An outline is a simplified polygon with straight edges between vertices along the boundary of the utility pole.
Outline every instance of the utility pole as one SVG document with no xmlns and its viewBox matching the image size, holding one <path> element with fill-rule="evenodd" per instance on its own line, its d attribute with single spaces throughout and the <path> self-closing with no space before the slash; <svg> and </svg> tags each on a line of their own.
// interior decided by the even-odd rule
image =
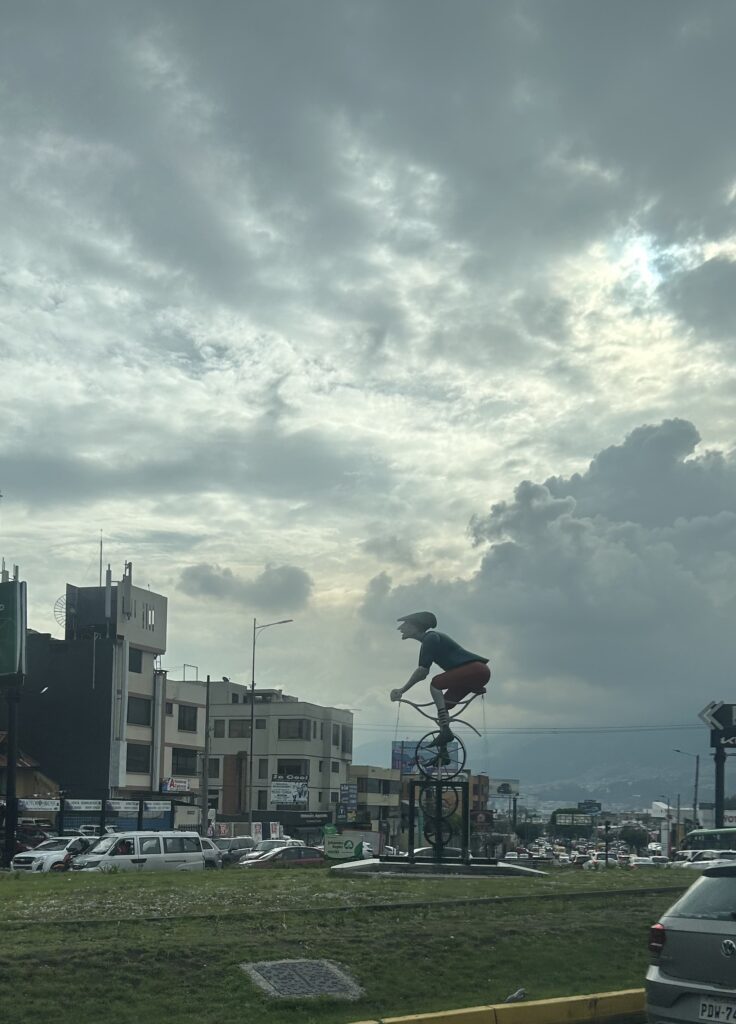
<svg viewBox="0 0 736 1024">
<path fill-rule="evenodd" d="M 207 835 L 209 816 L 209 762 L 210 740 L 209 720 L 210 698 L 210 674 L 206 678 L 206 693 L 204 735 L 204 746 L 202 780 L 201 807 L 201 826 L 200 830 L 202 835 Z"/>
</svg>

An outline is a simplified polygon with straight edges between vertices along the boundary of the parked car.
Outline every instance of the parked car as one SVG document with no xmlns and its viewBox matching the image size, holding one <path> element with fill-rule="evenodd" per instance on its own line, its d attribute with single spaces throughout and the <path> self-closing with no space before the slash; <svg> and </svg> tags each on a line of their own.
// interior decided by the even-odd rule
<svg viewBox="0 0 736 1024">
<path fill-rule="evenodd" d="M 262 840 L 256 844 L 254 848 L 239 859 L 239 864 L 256 860 L 267 853 L 279 848 L 290 847 L 305 847 L 304 841 L 284 837 L 280 839 L 274 839 Z"/>
<path fill-rule="evenodd" d="M 204 863 L 205 869 L 223 869 L 223 857 L 222 852 L 215 844 L 212 840 L 206 837 L 201 837 L 201 844 L 204 857 Z"/>
<path fill-rule="evenodd" d="M 673 868 L 701 871 L 709 867 L 719 866 L 736 861 L 736 851 L 730 850 L 700 850 L 689 860 L 673 862 L 670 866 Z"/>
<path fill-rule="evenodd" d="M 88 851 L 93 842 L 85 836 L 66 837 L 62 836 L 43 841 L 36 847 L 25 852 L 17 853 L 11 863 L 11 869 L 15 871 L 32 871 L 37 872 L 64 871 L 69 869 L 75 856 L 83 854 Z"/>
<path fill-rule="evenodd" d="M 277 848 L 265 852 L 260 856 L 254 859 L 241 861 L 240 866 L 248 868 L 284 868 L 307 867 L 320 867 L 326 865 L 326 859 L 324 853 L 313 847 L 307 847 L 300 844 Z"/>
<path fill-rule="evenodd" d="M 236 837 L 219 837 L 212 840 L 221 852 L 223 867 L 232 864 L 237 863 L 244 854 L 254 849 L 258 843 L 252 836 L 238 836 Z"/>
<path fill-rule="evenodd" d="M 680 1024 L 684 1021 L 731 1021 L 736 1013 L 736 946 L 734 926 L 734 907 L 736 903 L 736 863 L 725 866 L 708 868 L 650 929 L 649 948 L 651 956 L 645 984 L 648 1019 L 663 1024 Z"/>
<path fill-rule="evenodd" d="M 629 868 L 634 869 L 646 867 L 652 867 L 654 866 L 652 858 L 643 856 L 630 855 L 628 865 Z"/>
<path fill-rule="evenodd" d="M 100 871 L 139 871 L 162 870 L 195 871 L 204 869 L 204 858 L 200 836 L 193 832 L 171 831 L 146 831 L 142 832 L 125 832 L 118 835 L 101 836 L 87 854 L 76 857 L 72 863 L 73 870 Z"/>
<path fill-rule="evenodd" d="M 34 848 L 43 842 L 53 837 L 48 831 L 47 831 L 35 825 L 23 825 L 16 828 L 16 840 L 20 843 L 28 848 Z"/>
</svg>

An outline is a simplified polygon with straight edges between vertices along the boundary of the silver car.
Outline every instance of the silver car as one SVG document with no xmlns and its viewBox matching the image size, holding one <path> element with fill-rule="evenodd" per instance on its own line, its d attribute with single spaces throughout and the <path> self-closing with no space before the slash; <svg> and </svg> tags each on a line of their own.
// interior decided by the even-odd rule
<svg viewBox="0 0 736 1024">
<path fill-rule="evenodd" d="M 701 1021 L 736 1022 L 736 863 L 725 866 L 708 868 L 650 930 L 649 948 L 651 959 L 646 978 L 647 1013 L 650 1024 L 681 1024 Z"/>
</svg>

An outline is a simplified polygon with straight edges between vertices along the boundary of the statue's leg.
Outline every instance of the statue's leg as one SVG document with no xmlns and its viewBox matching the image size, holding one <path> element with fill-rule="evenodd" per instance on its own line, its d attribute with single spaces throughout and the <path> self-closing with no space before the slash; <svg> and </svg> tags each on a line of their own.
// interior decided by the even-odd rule
<svg viewBox="0 0 736 1024">
<path fill-rule="evenodd" d="M 452 740 L 454 736 L 450 729 L 449 722 L 449 712 L 446 706 L 445 697 L 443 691 L 431 684 L 430 687 L 430 693 L 437 709 L 437 717 L 440 729 L 437 743 L 446 744 Z"/>
</svg>

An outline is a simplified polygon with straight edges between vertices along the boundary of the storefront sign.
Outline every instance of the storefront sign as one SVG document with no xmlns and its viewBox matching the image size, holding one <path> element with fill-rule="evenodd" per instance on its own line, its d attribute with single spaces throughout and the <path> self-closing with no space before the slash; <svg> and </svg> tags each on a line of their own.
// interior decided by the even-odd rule
<svg viewBox="0 0 736 1024">
<path fill-rule="evenodd" d="M 145 801 L 144 804 L 145 811 L 170 811 L 172 804 L 168 801 L 157 801 Z"/>
<path fill-rule="evenodd" d="M 65 799 L 64 803 L 67 810 L 80 811 L 101 811 L 102 807 L 102 800 L 72 799 Z"/>
<path fill-rule="evenodd" d="M 121 812 L 138 812 L 139 801 L 130 800 L 110 799 L 106 801 L 107 809 L 112 811 Z"/>
<path fill-rule="evenodd" d="M 170 777 L 162 780 L 161 789 L 162 793 L 181 792 L 190 792 L 190 780 L 187 778 L 182 778 Z"/>
<path fill-rule="evenodd" d="M 45 811 L 58 812 L 60 808 L 60 799 L 26 799 L 24 798 L 19 800 L 19 810 L 28 811 Z"/>
</svg>

